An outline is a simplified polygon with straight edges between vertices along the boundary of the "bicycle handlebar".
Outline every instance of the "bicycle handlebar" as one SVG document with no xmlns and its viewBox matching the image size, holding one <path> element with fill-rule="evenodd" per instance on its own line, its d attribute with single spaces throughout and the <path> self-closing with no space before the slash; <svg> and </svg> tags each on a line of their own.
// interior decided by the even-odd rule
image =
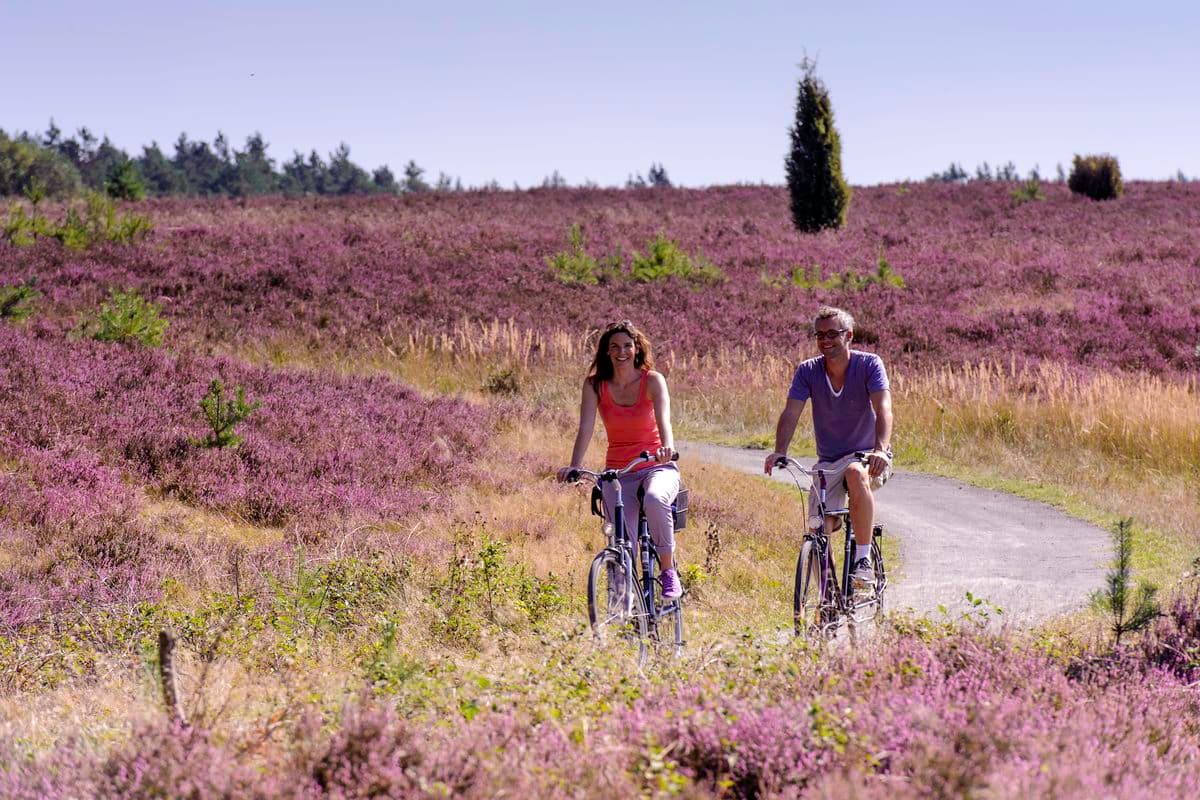
<svg viewBox="0 0 1200 800">
<path fill-rule="evenodd" d="M 648 451 L 642 451 L 640 455 L 623 468 L 619 470 L 606 469 L 600 472 L 596 472 L 582 468 L 572 469 L 567 475 L 567 481 L 573 483 L 584 477 L 590 478 L 597 482 L 606 478 L 607 474 L 612 473 L 611 480 L 626 474 L 639 464 L 649 461 L 654 460 L 654 456 Z M 674 462 L 679 460 L 679 452 L 674 452 L 670 461 Z"/>
<path fill-rule="evenodd" d="M 811 477 L 816 477 L 819 473 L 824 472 L 828 474 L 836 471 L 812 468 L 806 468 L 794 459 L 781 455 L 775 461 L 773 466 L 797 471 Z M 871 453 L 860 451 L 854 453 L 854 461 L 860 463 L 865 463 L 868 459 Z M 852 462 L 848 462 L 847 466 Z"/>
</svg>

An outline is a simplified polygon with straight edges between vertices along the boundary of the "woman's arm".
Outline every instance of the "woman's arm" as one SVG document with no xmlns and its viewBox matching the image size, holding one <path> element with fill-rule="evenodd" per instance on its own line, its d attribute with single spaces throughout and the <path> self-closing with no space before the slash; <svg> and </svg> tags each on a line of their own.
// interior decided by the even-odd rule
<svg viewBox="0 0 1200 800">
<path fill-rule="evenodd" d="M 597 394 L 590 380 L 584 380 L 581 397 L 579 427 L 573 447 L 570 465 L 559 470 L 558 475 L 558 481 L 566 481 L 567 474 L 572 469 L 581 467 L 593 434 L 598 404 Z"/>
<path fill-rule="evenodd" d="M 665 379 L 659 372 L 651 371 L 648 376 L 648 390 L 653 404 L 655 417 L 661 441 L 661 447 L 656 455 L 659 462 L 664 463 L 669 462 L 675 452 L 672 427 L 670 416 L 670 402 L 669 393 Z"/>
</svg>

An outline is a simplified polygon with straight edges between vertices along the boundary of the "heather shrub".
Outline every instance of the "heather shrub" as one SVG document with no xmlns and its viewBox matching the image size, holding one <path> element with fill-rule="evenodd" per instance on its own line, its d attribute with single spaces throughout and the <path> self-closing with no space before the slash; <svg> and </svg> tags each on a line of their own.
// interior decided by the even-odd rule
<svg viewBox="0 0 1200 800">
<path fill-rule="evenodd" d="M 23 320 L 33 313 L 33 302 L 41 295 L 34 287 L 35 279 L 31 277 L 22 283 L 13 285 L 0 285 L 0 319 Z"/>
<path fill-rule="evenodd" d="M 159 317 L 159 307 L 147 301 L 135 290 L 110 289 L 110 300 L 103 304 L 92 321 L 85 323 L 84 330 L 90 330 L 90 337 L 103 342 L 138 343 L 151 347 L 161 346 L 163 335 L 170 322 Z"/>
<path fill-rule="evenodd" d="M 161 572 L 175 562 L 169 549 L 138 520 L 139 501 L 134 491 L 123 481 L 120 471 L 107 467 L 93 454 L 67 446 L 45 448 L 17 447 L 9 439 L 3 451 L 6 457 L 16 457 L 13 468 L 0 471 L 0 537 L 10 558 L 0 562 L 0 629 L 17 629 L 85 606 L 95 608 L 116 602 L 136 601 L 153 595 Z M 11 399 L 0 384 L 0 403 L 15 404 Z"/>
<path fill-rule="evenodd" d="M 827 88 L 815 73 L 816 63 L 806 57 L 800 66 L 803 72 L 799 82 L 794 124 L 790 130 L 790 150 L 785 163 L 793 225 L 802 232 L 813 232 L 826 228 L 840 228 L 845 224 L 852 191 L 842 175 L 840 138 L 835 126 L 832 105 Z"/>
<path fill-rule="evenodd" d="M 1189 684 L 1193 684 L 1200 676 L 1200 587 L 1193 586 L 1192 590 L 1179 593 L 1171 602 L 1167 610 L 1150 629 L 1142 641 L 1142 655 L 1150 665 L 1165 668 Z"/>
<path fill-rule="evenodd" d="M 227 798 L 262 798 L 283 796 L 282 786 L 273 783 L 250 765 L 240 761 L 235 752 L 214 742 L 210 732 L 202 728 L 166 723 L 143 725 L 135 731 L 129 742 L 109 756 L 99 767 L 93 797 L 143 799 L 177 797 L 192 800 L 223 800 Z"/>
<path fill-rule="evenodd" d="M 244 388 L 240 386 L 234 387 L 235 395 L 232 399 L 225 397 L 223 382 L 218 378 L 213 378 L 206 393 L 199 402 L 200 408 L 210 428 L 209 434 L 203 440 L 197 440 L 197 444 L 208 447 L 221 448 L 237 448 L 241 443 L 243 438 L 234 432 L 235 427 L 261 406 L 261 402 L 257 400 L 251 403 L 246 402 Z"/>
<path fill-rule="evenodd" d="M 1115 199 L 1121 196 L 1124 190 L 1120 169 L 1116 156 L 1105 155 L 1074 156 L 1071 173 L 1068 179 L 1068 186 L 1073 193 L 1083 195 L 1095 200 Z"/>
<path fill-rule="evenodd" d="M 676 242 L 659 233 L 647 246 L 646 255 L 636 251 L 632 255 L 631 278 L 637 282 L 648 283 L 675 277 L 694 283 L 713 284 L 723 281 L 726 277 L 720 269 L 700 256 L 693 257 L 684 252 Z"/>
</svg>

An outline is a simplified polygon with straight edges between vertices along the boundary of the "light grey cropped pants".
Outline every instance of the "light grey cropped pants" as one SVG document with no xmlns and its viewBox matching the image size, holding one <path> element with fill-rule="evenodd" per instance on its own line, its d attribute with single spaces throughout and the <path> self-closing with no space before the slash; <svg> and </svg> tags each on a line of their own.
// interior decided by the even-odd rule
<svg viewBox="0 0 1200 800">
<path fill-rule="evenodd" d="M 675 464 L 660 464 L 619 478 L 624 508 L 625 528 L 630 541 L 636 543 L 636 528 L 638 516 L 638 505 L 637 494 L 639 486 L 645 486 L 645 496 L 643 505 L 651 538 L 659 553 L 674 553 L 674 526 L 671 507 L 681 487 L 681 475 Z M 611 508 L 615 505 L 616 492 L 612 484 L 605 482 L 602 487 L 606 519 L 611 519 Z"/>
</svg>

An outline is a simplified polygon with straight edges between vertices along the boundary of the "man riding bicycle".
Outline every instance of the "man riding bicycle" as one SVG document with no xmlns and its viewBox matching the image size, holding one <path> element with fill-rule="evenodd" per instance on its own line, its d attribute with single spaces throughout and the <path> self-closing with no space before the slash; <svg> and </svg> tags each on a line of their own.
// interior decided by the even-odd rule
<svg viewBox="0 0 1200 800">
<path fill-rule="evenodd" d="M 775 449 L 765 460 L 764 471 L 770 475 L 778 457 L 785 456 L 806 403 L 812 399 L 814 435 L 819 463 L 814 466 L 835 474 L 841 471 L 843 480 L 834 480 L 827 492 L 827 505 L 832 508 L 841 507 L 848 492 L 850 516 L 855 540 L 853 579 L 857 591 L 871 591 L 874 584 L 871 544 L 874 516 L 874 490 L 881 488 L 891 475 L 892 453 L 890 443 L 893 421 L 889 383 L 882 360 L 875 354 L 850 349 L 856 323 L 851 315 L 841 309 L 825 306 L 818 310 L 812 329 L 821 355 L 803 362 L 796 369 L 786 404 L 777 422 Z M 809 514 L 810 521 L 816 510 L 815 493 L 810 493 Z M 856 459 L 855 453 L 867 452 L 866 464 Z"/>
</svg>

